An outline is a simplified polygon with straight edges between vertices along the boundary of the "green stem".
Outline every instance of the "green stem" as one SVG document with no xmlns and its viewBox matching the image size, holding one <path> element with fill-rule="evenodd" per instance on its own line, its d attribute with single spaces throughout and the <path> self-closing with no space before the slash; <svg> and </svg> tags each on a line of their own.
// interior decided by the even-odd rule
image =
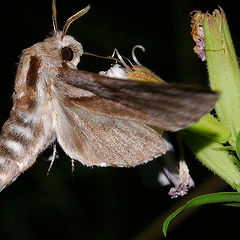
<svg viewBox="0 0 240 240">
<path fill-rule="evenodd" d="M 237 166 L 234 164 L 231 156 L 229 156 L 228 151 L 217 151 L 216 148 L 223 148 L 223 145 L 208 138 L 193 134 L 189 132 L 185 131 L 181 131 L 180 133 L 184 140 L 187 144 L 191 150 L 202 163 L 223 179 L 231 186 L 235 189 L 240 192 L 240 173 Z"/>
</svg>

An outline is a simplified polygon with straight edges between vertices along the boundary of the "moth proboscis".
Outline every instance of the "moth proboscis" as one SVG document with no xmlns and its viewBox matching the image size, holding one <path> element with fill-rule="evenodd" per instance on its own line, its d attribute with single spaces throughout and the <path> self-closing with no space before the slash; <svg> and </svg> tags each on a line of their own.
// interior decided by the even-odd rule
<svg viewBox="0 0 240 240">
<path fill-rule="evenodd" d="M 52 36 L 24 50 L 21 56 L 16 75 L 13 98 L 13 106 L 9 118 L 4 124 L 0 138 L 0 190 L 15 180 L 17 176 L 34 164 L 38 155 L 56 140 L 67 154 L 72 158 L 88 166 L 106 166 L 129 167 L 144 163 L 167 152 L 167 144 L 160 134 L 154 130 L 150 126 L 171 131 L 182 129 L 198 121 L 200 117 L 209 112 L 214 106 L 218 96 L 211 91 L 183 86 L 141 82 L 122 79 L 112 78 L 98 74 L 81 71 L 76 68 L 83 53 L 82 45 L 72 37 L 66 34 L 71 23 L 89 10 L 89 5 L 68 19 L 65 24 L 62 31 L 58 31 L 56 16 L 56 6 L 53 0 L 53 24 L 54 32 Z"/>
</svg>

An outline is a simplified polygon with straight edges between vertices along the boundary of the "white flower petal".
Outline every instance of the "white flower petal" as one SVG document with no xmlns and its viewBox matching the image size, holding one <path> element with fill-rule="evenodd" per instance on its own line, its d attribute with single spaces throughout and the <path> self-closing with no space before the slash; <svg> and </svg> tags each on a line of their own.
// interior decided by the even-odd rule
<svg viewBox="0 0 240 240">
<path fill-rule="evenodd" d="M 127 76 L 125 71 L 124 68 L 123 68 L 118 64 L 114 64 L 109 70 L 105 71 L 100 71 L 99 73 L 100 75 L 104 75 L 110 77 L 124 79 L 130 79 Z"/>
</svg>

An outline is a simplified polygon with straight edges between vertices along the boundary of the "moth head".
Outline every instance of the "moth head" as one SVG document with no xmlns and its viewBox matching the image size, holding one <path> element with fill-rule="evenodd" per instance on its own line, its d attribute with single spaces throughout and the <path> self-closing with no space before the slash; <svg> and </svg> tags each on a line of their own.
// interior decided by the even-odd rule
<svg viewBox="0 0 240 240">
<path fill-rule="evenodd" d="M 87 13 L 90 8 L 90 5 L 89 5 L 78 12 L 69 18 L 66 22 L 64 26 L 62 31 L 59 31 L 57 25 L 56 0 L 52 0 L 52 17 L 54 32 L 53 38 L 57 46 L 56 46 L 58 51 L 58 55 L 60 55 L 61 60 L 72 67 L 76 67 L 80 59 L 80 57 L 83 53 L 83 49 L 81 44 L 78 42 L 72 37 L 68 35 L 66 35 L 68 29 L 72 22 L 73 22 L 82 16 L 86 13 Z"/>
</svg>

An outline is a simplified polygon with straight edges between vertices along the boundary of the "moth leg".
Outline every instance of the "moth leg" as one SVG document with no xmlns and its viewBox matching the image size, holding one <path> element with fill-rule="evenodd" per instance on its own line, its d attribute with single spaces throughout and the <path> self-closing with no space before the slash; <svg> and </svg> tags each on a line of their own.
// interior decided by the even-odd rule
<svg viewBox="0 0 240 240">
<path fill-rule="evenodd" d="M 55 159 L 57 155 L 56 144 L 56 142 L 54 142 L 53 147 L 53 152 L 52 156 L 50 156 L 49 160 L 51 161 L 47 172 L 47 174 L 48 176 L 53 165 Z"/>
</svg>

